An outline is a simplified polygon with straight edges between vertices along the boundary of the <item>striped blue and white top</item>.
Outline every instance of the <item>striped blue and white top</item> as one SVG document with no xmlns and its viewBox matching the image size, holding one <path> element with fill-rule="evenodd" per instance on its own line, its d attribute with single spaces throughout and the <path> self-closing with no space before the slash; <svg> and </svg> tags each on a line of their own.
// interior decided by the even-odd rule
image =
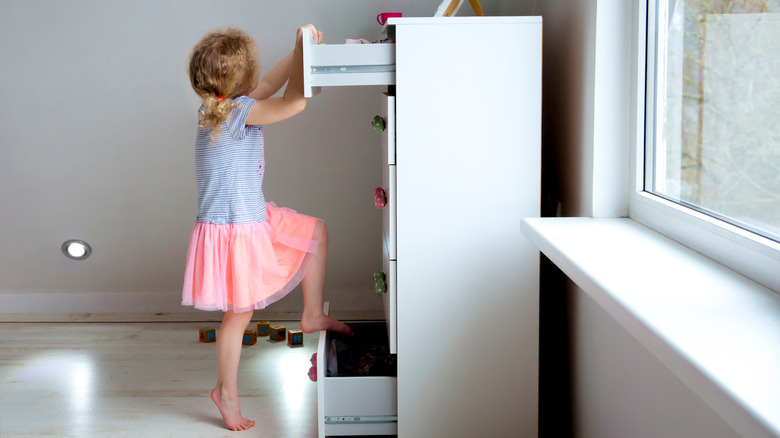
<svg viewBox="0 0 780 438">
<path fill-rule="evenodd" d="M 264 170 L 264 138 L 262 126 L 245 126 L 250 109 L 256 101 L 248 96 L 242 96 L 234 100 L 239 106 L 234 109 L 226 122 L 222 124 L 218 137 L 212 142 L 210 129 L 198 127 L 196 142 L 196 181 L 198 193 L 198 214 L 197 221 L 218 224 L 238 224 L 265 221 L 266 209 L 262 186 Z"/>
</svg>

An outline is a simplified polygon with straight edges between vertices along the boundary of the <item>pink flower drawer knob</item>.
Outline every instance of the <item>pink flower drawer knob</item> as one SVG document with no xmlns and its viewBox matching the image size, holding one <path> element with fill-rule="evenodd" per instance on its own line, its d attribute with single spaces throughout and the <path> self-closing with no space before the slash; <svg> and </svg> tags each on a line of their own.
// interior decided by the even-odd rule
<svg viewBox="0 0 780 438">
<path fill-rule="evenodd" d="M 387 198 L 384 189 L 379 187 L 374 190 L 374 203 L 377 209 L 381 209 L 385 207 L 387 203 Z"/>
</svg>

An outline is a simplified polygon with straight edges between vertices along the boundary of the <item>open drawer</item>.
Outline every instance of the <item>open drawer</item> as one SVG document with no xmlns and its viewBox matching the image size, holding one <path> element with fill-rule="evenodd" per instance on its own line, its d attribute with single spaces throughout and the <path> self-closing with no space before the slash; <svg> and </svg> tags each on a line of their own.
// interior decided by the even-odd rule
<svg viewBox="0 0 780 438">
<path fill-rule="evenodd" d="M 355 333 L 353 338 L 321 330 L 317 353 L 318 422 L 320 438 L 328 436 L 383 435 L 397 435 L 397 381 L 394 355 L 389 355 L 385 322 L 379 321 L 375 322 L 349 322 Z M 325 311 L 328 312 L 329 303 L 325 303 Z"/>
<path fill-rule="evenodd" d="M 304 29 L 303 40 L 303 69 L 304 91 L 305 97 L 310 97 L 317 92 L 318 87 L 327 86 L 386 85 L 395 85 L 395 44 L 318 44 L 312 40 L 312 35 L 310 29 Z"/>
</svg>

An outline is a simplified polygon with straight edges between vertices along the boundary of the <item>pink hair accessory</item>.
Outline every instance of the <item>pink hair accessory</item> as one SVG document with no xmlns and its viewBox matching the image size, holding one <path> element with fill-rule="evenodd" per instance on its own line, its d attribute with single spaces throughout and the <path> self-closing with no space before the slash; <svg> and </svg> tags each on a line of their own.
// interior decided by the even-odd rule
<svg viewBox="0 0 780 438">
<path fill-rule="evenodd" d="M 218 97 L 217 96 L 216 101 L 219 102 L 223 101 L 223 97 Z"/>
</svg>

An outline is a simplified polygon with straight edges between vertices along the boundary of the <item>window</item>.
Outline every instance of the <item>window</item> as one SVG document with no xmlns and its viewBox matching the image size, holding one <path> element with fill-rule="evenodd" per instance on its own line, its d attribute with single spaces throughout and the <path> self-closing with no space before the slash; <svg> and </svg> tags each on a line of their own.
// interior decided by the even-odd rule
<svg viewBox="0 0 780 438">
<path fill-rule="evenodd" d="M 636 34 L 637 117 L 636 138 L 639 149 L 633 160 L 637 187 L 629 205 L 631 217 L 779 292 L 780 263 L 780 73 L 780 0 L 650 0 L 638 2 L 637 21 L 647 25 Z"/>
<path fill-rule="evenodd" d="M 780 76 L 780 0 L 662 0 L 658 8 L 654 106 L 654 155 L 649 158 L 646 187 L 649 191 L 776 240 L 780 240 Z"/>
</svg>

